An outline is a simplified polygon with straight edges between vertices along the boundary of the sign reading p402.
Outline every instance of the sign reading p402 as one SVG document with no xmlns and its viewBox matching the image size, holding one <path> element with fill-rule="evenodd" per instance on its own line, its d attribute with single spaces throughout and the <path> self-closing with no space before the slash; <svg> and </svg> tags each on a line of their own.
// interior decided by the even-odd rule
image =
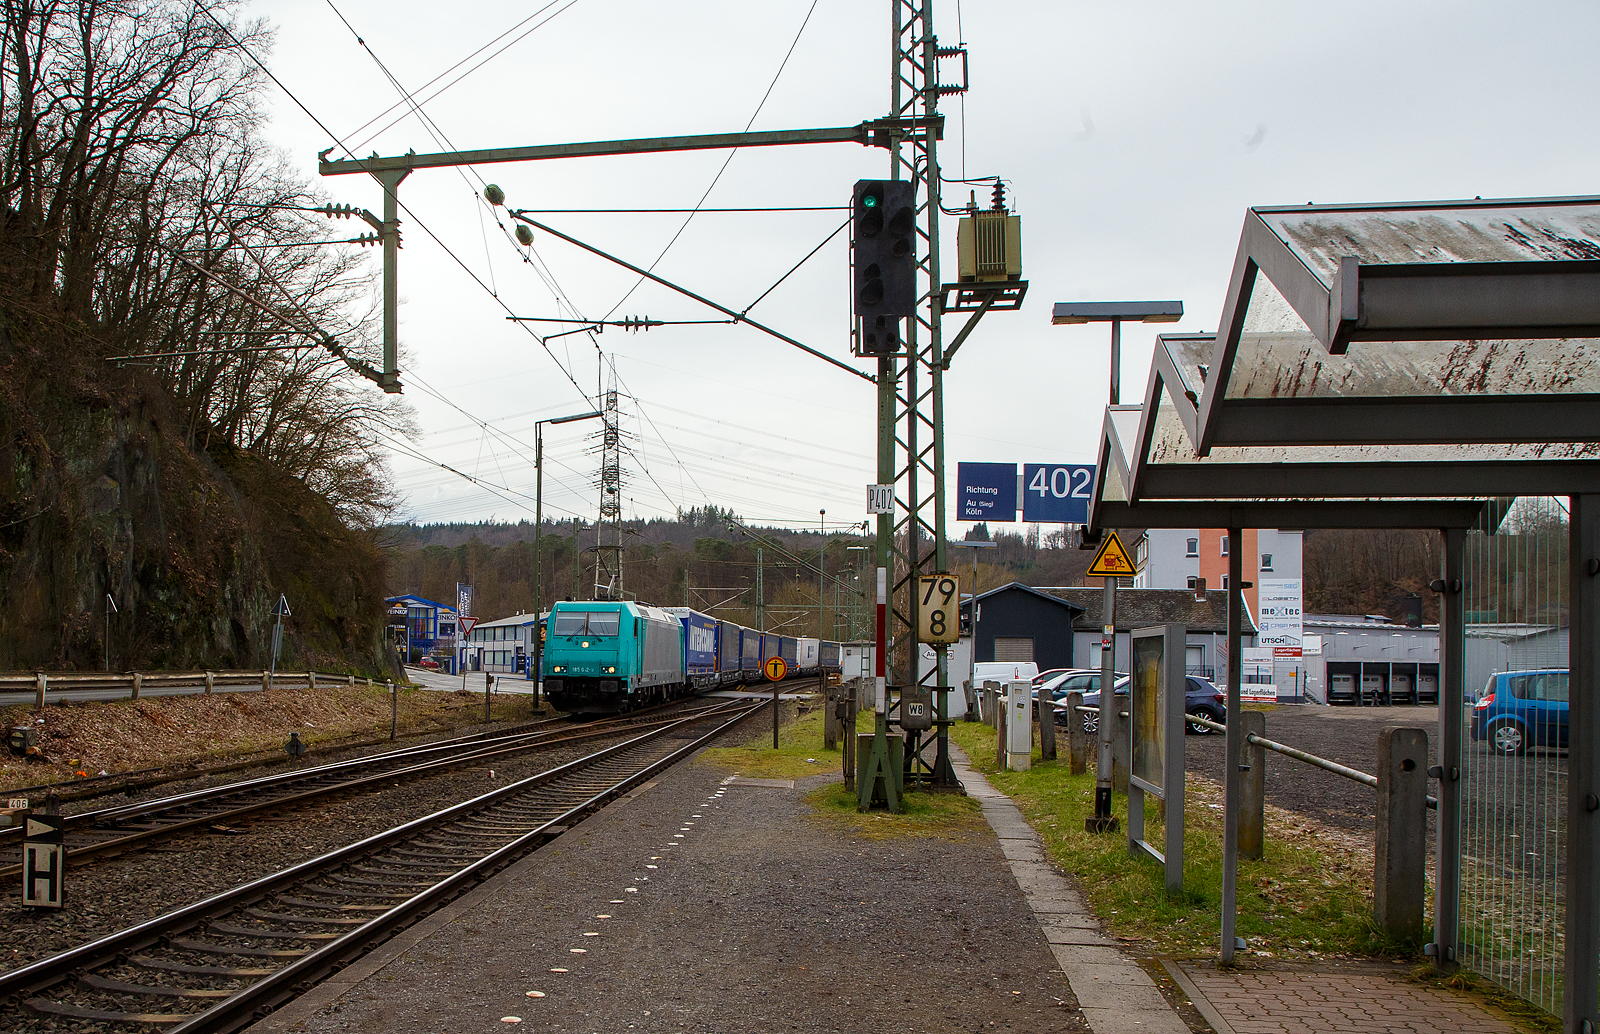
<svg viewBox="0 0 1600 1034">
<path fill-rule="evenodd" d="M 918 640 L 925 643 L 955 643 L 959 637 L 959 611 L 960 597 L 958 580 L 950 574 L 918 577 Z"/>
<path fill-rule="evenodd" d="M 1023 521 L 1033 523 L 1056 523 L 1087 524 L 1096 469 L 1094 465 L 1070 464 L 1023 464 Z"/>
</svg>

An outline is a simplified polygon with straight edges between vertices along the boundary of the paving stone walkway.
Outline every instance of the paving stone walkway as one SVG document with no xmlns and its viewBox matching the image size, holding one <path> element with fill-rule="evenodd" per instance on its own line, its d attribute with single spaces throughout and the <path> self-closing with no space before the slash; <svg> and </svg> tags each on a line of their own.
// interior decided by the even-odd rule
<svg viewBox="0 0 1600 1034">
<path fill-rule="evenodd" d="M 1519 1028 L 1506 1018 L 1492 1014 L 1467 997 L 1407 980 L 1398 966 L 1354 963 L 1312 967 L 1270 966 L 1222 970 L 1210 963 L 1166 963 L 1167 969 L 1218 1034 L 1483 1034 L 1514 1034 Z"/>
</svg>

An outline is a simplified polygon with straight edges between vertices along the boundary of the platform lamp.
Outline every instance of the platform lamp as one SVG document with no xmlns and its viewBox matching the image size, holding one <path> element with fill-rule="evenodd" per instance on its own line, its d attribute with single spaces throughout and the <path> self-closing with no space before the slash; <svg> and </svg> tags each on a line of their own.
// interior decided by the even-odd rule
<svg viewBox="0 0 1600 1034">
<path fill-rule="evenodd" d="M 1052 308 L 1052 325 L 1110 322 L 1112 327 L 1109 396 L 1111 406 L 1120 406 L 1121 322 L 1169 323 L 1179 321 L 1183 314 L 1182 301 L 1171 300 L 1127 302 L 1057 302 Z M 1112 739 L 1116 708 L 1114 704 L 1106 705 L 1115 676 L 1115 602 L 1116 578 L 1105 578 L 1104 583 L 1102 609 L 1103 638 L 1100 687 L 1102 704 L 1109 708 L 1099 723 L 1099 745 L 1094 816 L 1085 823 L 1090 833 L 1114 832 L 1118 824 L 1111 814 L 1112 796 Z"/>
<path fill-rule="evenodd" d="M 536 516 L 534 545 L 535 559 L 534 584 L 535 619 L 535 632 L 533 648 L 535 705 L 539 703 L 542 686 L 542 647 L 543 641 L 541 580 L 542 562 L 540 552 L 540 541 L 542 530 L 542 426 L 547 423 L 558 424 L 603 417 L 603 411 L 593 410 L 587 412 L 535 421 L 536 452 L 535 456 L 536 476 Z"/>
<path fill-rule="evenodd" d="M 1178 300 L 1163 301 L 1111 302 L 1058 302 L 1052 307 L 1052 325 L 1081 324 L 1093 322 L 1110 322 L 1111 326 L 1110 405 L 1120 405 L 1120 373 L 1121 357 L 1120 324 L 1125 321 L 1137 321 L 1147 323 L 1169 323 L 1179 321 L 1183 315 L 1183 303 Z"/>
</svg>

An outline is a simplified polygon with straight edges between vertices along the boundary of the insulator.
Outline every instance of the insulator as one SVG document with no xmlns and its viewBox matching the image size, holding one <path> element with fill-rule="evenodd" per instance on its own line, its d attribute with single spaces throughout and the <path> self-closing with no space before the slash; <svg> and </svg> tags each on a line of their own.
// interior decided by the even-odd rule
<svg viewBox="0 0 1600 1034">
<path fill-rule="evenodd" d="M 364 247 L 370 245 L 378 245 L 382 243 L 382 239 L 380 235 L 376 234 L 363 234 L 354 239 L 354 241 Z"/>
<path fill-rule="evenodd" d="M 518 241 L 525 246 L 531 246 L 534 240 L 534 236 L 531 228 L 524 223 L 518 223 L 515 229 L 515 235 Z"/>
<path fill-rule="evenodd" d="M 992 194 L 992 209 L 996 211 L 1006 211 L 1005 196 L 1005 188 L 1003 182 L 997 179 Z"/>
<path fill-rule="evenodd" d="M 498 207 L 503 205 L 505 200 L 505 195 L 503 190 L 497 184 L 487 184 L 483 190 L 483 195 L 484 199 L 494 206 Z"/>
<path fill-rule="evenodd" d="M 351 205 L 330 203 L 316 210 L 330 218 L 350 218 L 355 215 L 357 210 Z"/>
</svg>

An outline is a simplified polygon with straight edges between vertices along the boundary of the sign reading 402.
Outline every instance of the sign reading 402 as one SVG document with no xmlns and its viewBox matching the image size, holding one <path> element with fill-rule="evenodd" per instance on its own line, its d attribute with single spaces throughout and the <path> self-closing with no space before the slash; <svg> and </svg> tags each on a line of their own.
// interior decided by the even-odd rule
<svg viewBox="0 0 1600 1034">
<path fill-rule="evenodd" d="M 953 575 L 941 574 L 932 576 L 921 576 L 918 580 L 918 641 L 925 643 L 956 643 L 959 637 L 959 582 Z"/>
<path fill-rule="evenodd" d="M 1087 523 L 1096 470 L 1095 465 L 1073 464 L 1023 464 L 1023 522 L 1082 524 Z"/>
</svg>

